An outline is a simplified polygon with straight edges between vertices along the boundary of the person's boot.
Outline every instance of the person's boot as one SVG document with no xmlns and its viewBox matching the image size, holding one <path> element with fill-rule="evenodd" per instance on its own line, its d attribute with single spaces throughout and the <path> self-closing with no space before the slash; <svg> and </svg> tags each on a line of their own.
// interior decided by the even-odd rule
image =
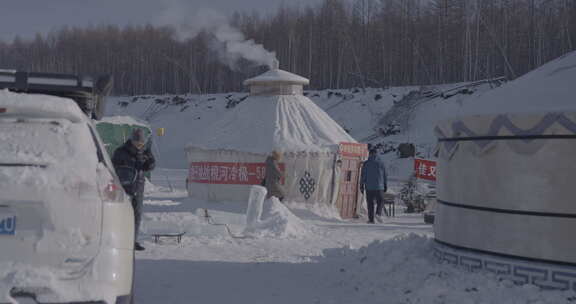
<svg viewBox="0 0 576 304">
<path fill-rule="evenodd" d="M 134 246 L 134 250 L 139 251 L 144 251 L 145 249 L 146 248 L 142 246 L 137 242 L 135 242 Z"/>
</svg>

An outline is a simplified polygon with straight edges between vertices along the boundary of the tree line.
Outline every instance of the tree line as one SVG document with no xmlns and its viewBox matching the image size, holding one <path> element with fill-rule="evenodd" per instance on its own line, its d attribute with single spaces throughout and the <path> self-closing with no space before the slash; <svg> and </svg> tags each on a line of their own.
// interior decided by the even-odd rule
<svg viewBox="0 0 576 304">
<path fill-rule="evenodd" d="M 576 0 L 324 0 L 318 4 L 306 6 L 283 5 L 272 14 L 262 15 L 256 12 L 238 12 L 231 15 L 228 20 L 249 38 L 276 52 L 281 68 L 311 78 L 311 89 L 421 85 L 467 81 L 503 76 L 513 79 L 559 56 L 575 49 L 576 39 Z M 179 93 L 210 93 L 242 90 L 242 81 L 266 70 L 244 61 L 232 68 L 223 63 L 210 32 L 201 32 L 196 36 L 184 40 L 176 38 L 176 31 L 173 27 L 148 25 L 123 27 L 109 25 L 82 28 L 67 27 L 27 40 L 16 37 L 12 42 L 0 42 L 0 68 L 47 72 L 71 73 L 92 75 L 109 74 L 115 78 L 115 94 L 123 95 Z"/>
</svg>

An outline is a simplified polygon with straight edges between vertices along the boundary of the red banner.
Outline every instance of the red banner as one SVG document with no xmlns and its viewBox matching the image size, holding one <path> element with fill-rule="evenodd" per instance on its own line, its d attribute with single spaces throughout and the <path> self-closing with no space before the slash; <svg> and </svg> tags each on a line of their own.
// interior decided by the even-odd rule
<svg viewBox="0 0 576 304">
<path fill-rule="evenodd" d="M 414 166 L 415 174 L 416 178 L 424 179 L 434 181 L 436 181 L 436 168 L 437 163 L 435 161 L 420 159 L 415 159 L 414 162 Z"/>
<path fill-rule="evenodd" d="M 220 162 L 194 162 L 190 164 L 188 182 L 215 184 L 228 184 L 251 185 L 260 185 L 265 176 L 265 163 L 242 163 Z M 284 171 L 284 164 L 279 164 L 280 170 Z"/>
</svg>

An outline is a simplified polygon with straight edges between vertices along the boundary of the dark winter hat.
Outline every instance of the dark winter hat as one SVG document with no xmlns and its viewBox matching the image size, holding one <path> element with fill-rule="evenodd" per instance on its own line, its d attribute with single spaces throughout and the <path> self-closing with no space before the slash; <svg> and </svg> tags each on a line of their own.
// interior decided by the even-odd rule
<svg viewBox="0 0 576 304">
<path fill-rule="evenodd" d="M 143 144 L 147 141 L 146 140 L 144 133 L 142 129 L 141 129 L 138 128 L 133 130 L 130 138 L 132 142 L 136 144 L 136 143 Z"/>
</svg>

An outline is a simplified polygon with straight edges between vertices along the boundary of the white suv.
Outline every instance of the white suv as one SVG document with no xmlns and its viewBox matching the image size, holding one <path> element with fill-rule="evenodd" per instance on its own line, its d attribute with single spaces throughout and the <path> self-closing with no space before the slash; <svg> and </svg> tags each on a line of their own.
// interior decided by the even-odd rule
<svg viewBox="0 0 576 304">
<path fill-rule="evenodd" d="M 0 89 L 0 303 L 131 303 L 133 290 L 134 240 L 134 220 L 132 207 L 119 182 L 109 158 L 92 122 L 71 99 L 42 95 L 15 93 Z"/>
</svg>

